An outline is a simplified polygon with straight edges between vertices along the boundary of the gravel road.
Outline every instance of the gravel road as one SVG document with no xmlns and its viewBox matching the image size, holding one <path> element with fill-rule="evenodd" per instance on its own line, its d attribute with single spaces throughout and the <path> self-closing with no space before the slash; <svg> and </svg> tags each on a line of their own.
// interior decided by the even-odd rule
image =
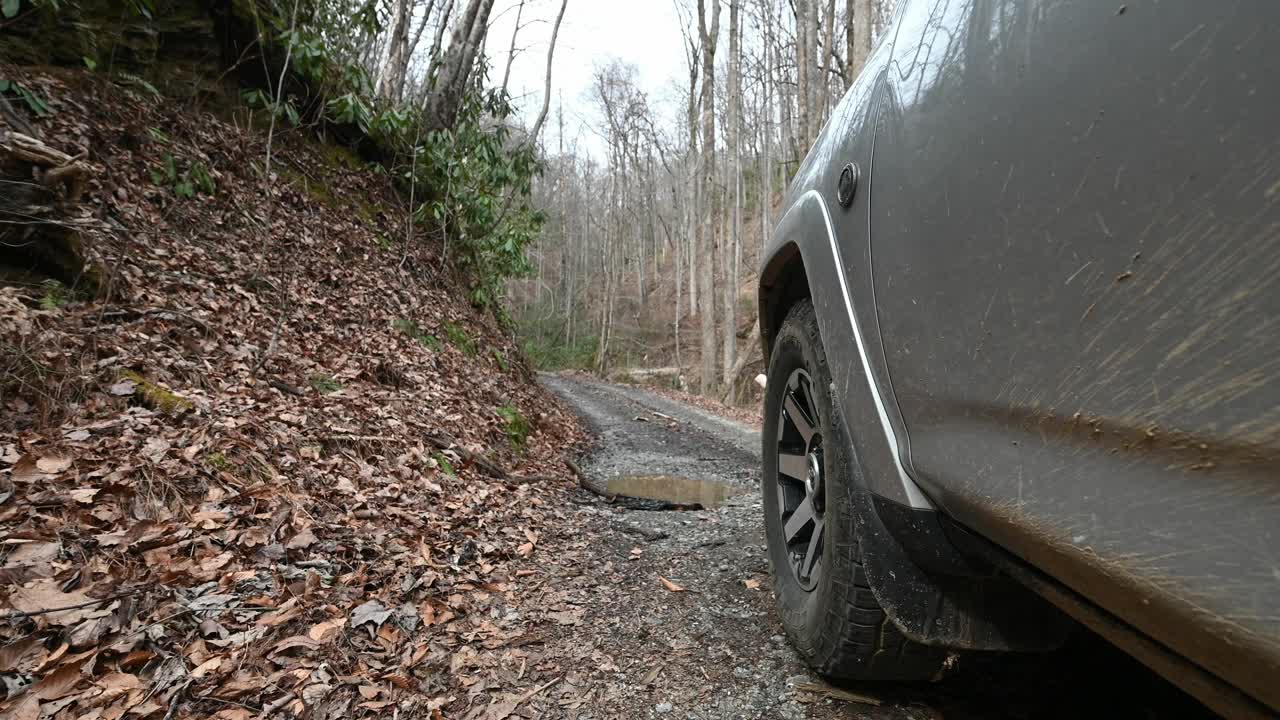
<svg viewBox="0 0 1280 720">
<path fill-rule="evenodd" d="M 545 542 L 552 558 L 540 603 L 572 613 L 544 638 L 540 658 L 557 658 L 557 667 L 566 669 L 554 705 L 541 706 L 534 717 L 727 719 L 734 718 L 865 718 L 870 720 L 956 718 L 1203 717 L 1203 708 L 1103 641 L 1083 631 L 1062 651 L 1049 655 L 964 658 L 950 678 L 927 686 L 830 686 L 808 671 L 788 644 L 773 609 L 761 521 L 758 430 L 654 394 L 574 376 L 544 375 L 540 381 L 576 409 L 596 438 L 596 449 L 580 463 L 591 485 L 600 491 L 643 478 L 652 482 L 642 487 L 674 488 L 678 508 L 698 494 L 723 503 L 703 510 L 649 511 L 581 490 L 564 517 L 571 532 L 556 533 Z"/>
</svg>

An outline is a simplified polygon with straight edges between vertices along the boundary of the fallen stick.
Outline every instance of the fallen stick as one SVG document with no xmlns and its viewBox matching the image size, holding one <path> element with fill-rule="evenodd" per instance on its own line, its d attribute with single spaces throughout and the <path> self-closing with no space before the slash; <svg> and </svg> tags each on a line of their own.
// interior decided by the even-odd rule
<svg viewBox="0 0 1280 720">
<path fill-rule="evenodd" d="M 90 607 L 137 594 L 138 590 L 116 594 L 100 599 L 68 605 L 33 611 L 10 611 L 0 615 L 0 621 L 24 617 L 31 617 Z"/>
<path fill-rule="evenodd" d="M 554 684 L 558 682 L 563 678 L 557 677 L 526 693 L 516 700 L 515 705 L 517 707 L 543 691 Z"/>
</svg>

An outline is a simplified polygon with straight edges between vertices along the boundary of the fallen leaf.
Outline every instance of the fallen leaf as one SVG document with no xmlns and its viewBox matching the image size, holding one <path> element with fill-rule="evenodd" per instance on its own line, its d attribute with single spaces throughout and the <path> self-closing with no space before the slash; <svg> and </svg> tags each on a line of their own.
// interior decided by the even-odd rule
<svg viewBox="0 0 1280 720">
<path fill-rule="evenodd" d="M 6 716 L 11 720 L 39 720 L 41 712 L 39 700 L 33 695 L 28 694 L 19 701 L 17 705 L 10 710 L 11 715 Z"/>
<path fill-rule="evenodd" d="M 297 605 L 297 598 L 292 598 L 282 605 L 274 612 L 266 614 L 259 618 L 256 622 L 257 626 L 272 627 L 285 623 L 300 615 L 302 611 L 301 607 Z"/>
<path fill-rule="evenodd" d="M 94 498 L 100 491 L 96 488 L 79 488 L 70 490 L 68 494 L 75 502 L 83 504 L 93 504 Z"/>
<path fill-rule="evenodd" d="M 485 720 L 504 720 L 510 716 L 516 709 L 516 703 L 510 702 L 496 703 L 487 707 L 483 716 Z"/>
<path fill-rule="evenodd" d="M 49 474 L 58 474 L 70 468 L 72 464 L 72 459 L 64 456 L 46 456 L 38 459 L 36 463 L 37 468 L 42 472 Z"/>
<path fill-rule="evenodd" d="M 142 451 L 142 455 L 154 463 L 159 463 L 172 446 L 170 442 L 161 437 L 153 437 L 148 439 Z"/>
<path fill-rule="evenodd" d="M 313 706 L 319 703 L 332 690 L 332 686 L 326 683 L 315 683 L 305 687 L 302 691 L 302 701 L 307 706 Z"/>
<path fill-rule="evenodd" d="M 755 579 L 747 579 L 743 581 L 746 588 L 755 590 L 760 588 L 761 584 L 759 580 Z"/>
<path fill-rule="evenodd" d="M 322 622 L 315 625 L 310 628 L 307 633 L 308 637 L 317 642 L 323 643 L 333 639 L 337 636 L 339 630 L 346 624 L 346 618 L 340 618 L 334 620 Z"/>
<path fill-rule="evenodd" d="M 304 529 L 287 542 L 286 548 L 292 550 L 297 550 L 306 549 L 316 542 L 317 539 L 310 529 Z"/>
<path fill-rule="evenodd" d="M 109 386 L 108 390 L 110 394 L 117 396 L 128 396 L 134 394 L 136 389 L 136 385 L 133 381 L 125 380 Z"/>
<path fill-rule="evenodd" d="M 47 654 L 41 640 L 33 636 L 0 647 L 0 673 L 21 672 L 28 671 L 42 662 L 41 658 Z"/>
<path fill-rule="evenodd" d="M 45 676 L 32 687 L 31 692 L 37 697 L 43 700 L 55 700 L 70 694 L 80 684 L 83 679 L 81 668 L 87 658 L 64 665 L 55 671 Z"/>
<path fill-rule="evenodd" d="M 657 576 L 662 585 L 670 592 L 685 592 L 685 588 L 661 576 Z"/>
<path fill-rule="evenodd" d="M 142 687 L 142 682 L 136 675 L 118 672 L 112 672 L 98 679 L 95 683 L 102 691 L 100 698 L 104 700 L 110 699 Z"/>
<path fill-rule="evenodd" d="M 11 468 L 11 479 L 15 482 L 32 482 L 41 478 L 44 474 L 37 466 L 37 457 L 33 455 L 25 455 L 18 460 Z"/>
<path fill-rule="evenodd" d="M 12 607 L 21 612 L 34 612 L 87 603 L 94 600 L 81 590 L 63 592 L 59 586 L 59 582 L 51 578 L 44 578 L 26 584 L 10 593 L 9 600 Z M 43 614 L 41 618 L 42 622 L 52 625 L 74 625 L 91 616 L 106 614 L 93 606 Z"/>
<path fill-rule="evenodd" d="M 223 662 L 222 656 L 216 656 L 207 660 L 196 667 L 191 671 L 190 676 L 193 678 L 199 679 L 219 669 Z"/>
<path fill-rule="evenodd" d="M 7 559 L 6 567 L 32 567 L 48 569 L 49 564 L 57 558 L 61 550 L 61 544 L 57 542 L 31 542 L 18 545 Z M 46 574 L 52 574 L 52 569 Z"/>
<path fill-rule="evenodd" d="M 391 611 L 376 600 L 370 600 L 355 608 L 350 616 L 351 626 L 354 628 L 371 622 L 376 626 L 380 626 L 391 616 Z"/>
</svg>

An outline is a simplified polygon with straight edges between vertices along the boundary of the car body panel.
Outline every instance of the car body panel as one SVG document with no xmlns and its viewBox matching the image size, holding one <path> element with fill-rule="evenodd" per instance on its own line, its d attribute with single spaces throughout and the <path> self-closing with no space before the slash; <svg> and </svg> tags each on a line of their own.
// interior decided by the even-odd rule
<svg viewBox="0 0 1280 720">
<path fill-rule="evenodd" d="M 832 288 L 832 292 L 813 295 L 812 301 L 824 340 L 830 337 L 828 358 L 846 426 L 877 429 L 873 432 L 852 433 L 860 456 L 873 471 L 867 473 L 867 480 L 878 495 L 912 507 L 931 508 L 928 500 L 908 476 L 900 456 L 904 445 L 900 418 L 880 383 L 886 381 L 882 349 L 866 340 L 866 328 L 875 329 L 876 321 L 871 294 L 869 224 L 870 174 L 880 75 L 888 60 L 890 48 L 886 45 L 873 53 L 864 72 L 832 113 L 812 151 L 793 178 L 786 210 L 776 226 L 761 274 L 761 317 L 770 315 L 774 280 L 797 257 L 802 260 L 811 286 Z M 847 163 L 856 163 L 864 170 L 852 203 L 844 209 L 834 199 L 840 170 Z M 768 328 L 763 337 L 767 358 L 770 340 Z"/>
<path fill-rule="evenodd" d="M 909 0 L 889 63 L 881 129 L 876 136 L 871 224 L 873 291 L 893 402 L 911 441 L 902 455 L 909 474 L 944 512 L 1017 554 L 1113 614 L 1276 709 L 1280 704 L 1280 512 L 1280 197 L 1280 5 L 1262 1 L 1149 0 L 1121 5 L 1083 0 Z"/>
</svg>

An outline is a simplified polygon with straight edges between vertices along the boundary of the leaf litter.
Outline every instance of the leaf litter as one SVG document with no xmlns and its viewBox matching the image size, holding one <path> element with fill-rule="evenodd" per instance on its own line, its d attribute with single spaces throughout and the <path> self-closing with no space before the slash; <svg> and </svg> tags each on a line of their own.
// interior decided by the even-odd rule
<svg viewBox="0 0 1280 720">
<path fill-rule="evenodd" d="M 581 607 L 523 605 L 541 599 L 547 524 L 560 521 L 567 482 L 560 457 L 584 438 L 573 417 L 539 387 L 526 364 L 468 357 L 456 347 L 427 348 L 395 327 L 399 319 L 430 330 L 455 325 L 509 359 L 522 357 L 506 332 L 466 302 L 464 284 L 447 268 L 438 236 L 403 243 L 406 209 L 385 175 L 330 157 L 336 152 L 293 130 L 276 133 L 274 177 L 259 177 L 265 134 L 113 85 L 105 76 L 3 67 L 2 72 L 41 92 L 55 112 L 37 124 L 45 142 L 82 155 L 93 170 L 85 203 L 72 209 L 93 267 L 108 281 L 101 297 L 49 307 L 32 286 L 0 288 L 0 350 L 41 369 L 44 384 L 4 385 L 0 397 L 0 717 L 61 719 L 310 717 L 507 718 L 558 683 L 564 672 L 538 652 L 539 627 L 582 622 Z M 182 199 L 149 177 L 166 155 L 203 162 L 216 182 L 217 193 Z M 513 449 L 496 408 L 517 408 L 533 428 L 522 450 Z M 313 377 L 329 378 L 323 393 L 310 385 Z"/>
</svg>

